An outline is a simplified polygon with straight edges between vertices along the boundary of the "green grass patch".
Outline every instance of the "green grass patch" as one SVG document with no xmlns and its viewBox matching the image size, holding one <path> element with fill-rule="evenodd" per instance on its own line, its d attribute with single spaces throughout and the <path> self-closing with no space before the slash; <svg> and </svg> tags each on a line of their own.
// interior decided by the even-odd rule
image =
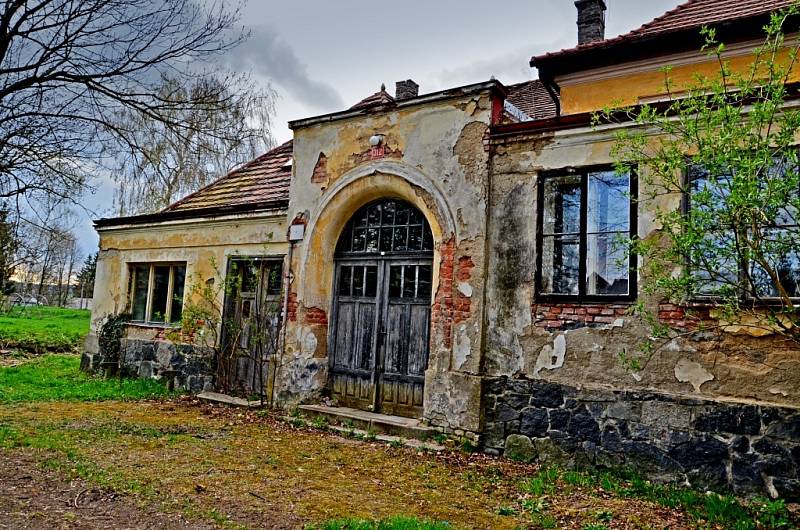
<svg viewBox="0 0 800 530">
<path fill-rule="evenodd" d="M 139 400 L 174 396 L 159 381 L 139 379 L 104 378 L 85 374 L 80 371 L 80 358 L 76 356 L 62 355 L 47 355 L 15 367 L 0 367 L 0 404 L 4 403 L 50 401 L 96 401 L 119 400 Z"/>
<path fill-rule="evenodd" d="M 28 307 L 22 308 L 16 307 L 0 316 L 0 348 L 7 349 L 18 349 L 37 354 L 46 353 L 69 352 L 74 351 L 78 348 L 89 331 L 91 311 L 48 307 Z"/>
<path fill-rule="evenodd" d="M 688 514 L 699 527 L 738 530 L 750 530 L 796 528 L 798 521 L 792 520 L 792 516 L 782 500 L 755 499 L 744 505 L 733 496 L 701 492 L 688 488 L 671 485 L 654 484 L 629 471 L 621 470 L 612 472 L 564 471 L 553 466 L 542 470 L 519 485 L 520 491 L 536 496 L 549 495 L 569 487 L 596 492 L 601 490 L 619 497 L 645 500 L 669 508 L 677 508 Z M 613 514 L 604 512 L 597 515 L 598 520 L 608 522 L 613 518 Z M 590 524 L 583 527 L 592 530 L 606 527 L 601 524 Z"/>
<path fill-rule="evenodd" d="M 370 521 L 351 519 L 343 519 L 331 521 L 315 526 L 313 525 L 306 527 L 310 530 L 453 530 L 452 526 L 445 522 L 436 522 L 420 520 L 416 518 L 406 517 L 396 517 L 379 521 Z"/>
</svg>

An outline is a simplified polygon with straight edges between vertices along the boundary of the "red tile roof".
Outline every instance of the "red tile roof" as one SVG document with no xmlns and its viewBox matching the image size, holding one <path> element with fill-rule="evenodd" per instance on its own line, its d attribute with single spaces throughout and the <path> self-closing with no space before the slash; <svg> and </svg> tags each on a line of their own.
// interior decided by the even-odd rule
<svg viewBox="0 0 800 530">
<path fill-rule="evenodd" d="M 285 207 L 289 197 L 289 188 L 292 174 L 293 142 L 289 141 L 233 171 L 209 185 L 169 206 L 162 213 L 252 204 L 263 204 L 274 203 L 276 207 Z"/>
<path fill-rule="evenodd" d="M 791 6 L 796 0 L 690 0 L 638 28 L 620 36 L 538 56 L 532 58 L 531 64 L 535 66 L 542 62 L 548 62 L 555 59 L 576 55 L 588 50 L 595 50 L 612 47 L 619 44 L 630 44 L 647 38 L 665 36 L 676 32 L 697 29 L 706 25 L 711 26 L 725 22 L 732 22 L 763 15 Z"/>
<path fill-rule="evenodd" d="M 395 104 L 395 98 L 385 91 L 385 86 L 381 86 L 381 90 L 357 103 L 348 110 L 357 110 L 364 109 L 376 106 L 391 104 Z"/>
<path fill-rule="evenodd" d="M 507 101 L 520 110 L 524 112 L 533 120 L 545 119 L 555 117 L 556 113 L 556 105 L 550 94 L 545 88 L 542 82 L 538 80 L 534 80 L 517 84 L 507 86 L 508 92 Z"/>
</svg>

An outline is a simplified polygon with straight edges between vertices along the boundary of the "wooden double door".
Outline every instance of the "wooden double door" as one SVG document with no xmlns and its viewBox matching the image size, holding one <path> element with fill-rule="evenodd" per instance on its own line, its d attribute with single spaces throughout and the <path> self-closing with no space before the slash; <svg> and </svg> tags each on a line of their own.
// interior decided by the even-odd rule
<svg viewBox="0 0 800 530">
<path fill-rule="evenodd" d="M 390 257 L 337 259 L 335 281 L 336 292 L 331 331 L 331 392 L 339 405 L 406 417 L 421 417 L 423 409 L 424 375 L 428 362 L 431 309 L 432 257 Z"/>
</svg>

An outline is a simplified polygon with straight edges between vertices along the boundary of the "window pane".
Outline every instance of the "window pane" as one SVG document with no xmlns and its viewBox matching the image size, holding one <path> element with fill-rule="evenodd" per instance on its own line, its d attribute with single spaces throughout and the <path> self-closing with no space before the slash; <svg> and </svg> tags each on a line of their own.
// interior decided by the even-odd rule
<svg viewBox="0 0 800 530">
<path fill-rule="evenodd" d="M 402 295 L 402 280 L 403 266 L 390 266 L 389 291 L 389 298 L 400 298 Z"/>
<path fill-rule="evenodd" d="M 373 266 L 367 266 L 366 269 L 366 274 L 364 294 L 367 297 L 373 297 L 377 296 L 377 267 Z"/>
<path fill-rule="evenodd" d="M 419 266 L 418 292 L 417 295 L 418 298 L 428 298 L 431 296 L 432 288 L 431 286 L 432 282 L 432 267 L 428 265 L 423 266 Z"/>
<path fill-rule="evenodd" d="M 588 295 L 629 295 L 629 261 L 627 256 L 625 240 L 629 237 L 627 233 L 620 233 L 616 234 L 587 235 L 587 280 L 586 291 Z"/>
<path fill-rule="evenodd" d="M 423 249 L 423 226 L 413 226 L 409 228 L 409 236 L 408 249 L 411 251 L 419 251 Z"/>
<path fill-rule="evenodd" d="M 695 282 L 695 294 L 701 296 L 739 296 L 739 267 L 737 256 L 734 231 L 719 229 L 707 233 L 700 243 L 695 246 L 695 253 L 691 257 L 692 267 L 694 271 L 693 275 Z"/>
<path fill-rule="evenodd" d="M 392 228 L 381 228 L 380 250 L 383 252 L 388 252 L 392 251 L 393 239 L 393 233 Z"/>
<path fill-rule="evenodd" d="M 242 278 L 241 291 L 250 293 L 257 291 L 258 279 L 259 265 L 257 262 L 249 261 L 240 261 L 240 267 L 242 271 Z"/>
<path fill-rule="evenodd" d="M 361 266 L 356 266 L 358 267 L 353 267 L 353 287 L 352 296 L 357 297 L 363 296 L 364 292 L 364 271 L 365 267 Z"/>
<path fill-rule="evenodd" d="M 543 230 L 545 235 L 560 234 L 568 233 L 572 234 L 580 232 L 581 200 L 581 176 L 566 176 L 555 178 L 547 178 L 544 183 L 544 191 Z"/>
<path fill-rule="evenodd" d="M 264 268 L 264 272 L 267 276 L 265 283 L 267 291 L 267 295 L 274 296 L 280 295 L 282 290 L 282 275 L 283 263 L 271 261 L 265 264 Z"/>
<path fill-rule="evenodd" d="M 339 285 L 338 294 L 341 296 L 351 296 L 352 267 L 347 266 L 343 266 L 340 268 Z"/>
<path fill-rule="evenodd" d="M 579 295 L 579 239 L 575 237 L 557 237 L 547 236 L 543 238 L 542 259 L 542 280 L 541 291 L 546 294 Z"/>
<path fill-rule="evenodd" d="M 176 266 L 174 269 L 173 294 L 172 298 L 171 315 L 171 323 L 180 322 L 182 317 L 182 309 L 184 293 L 186 270 L 185 266 Z"/>
<path fill-rule="evenodd" d="M 162 323 L 166 321 L 166 312 L 169 295 L 168 291 L 170 268 L 169 266 L 156 266 L 154 269 L 154 280 L 151 312 L 150 321 L 153 322 Z"/>
<path fill-rule="evenodd" d="M 618 232 L 630 232 L 630 179 L 628 175 L 617 175 L 614 171 L 590 173 L 588 179 L 587 233 Z"/>
<path fill-rule="evenodd" d="M 353 237 L 352 252 L 364 252 L 366 248 L 366 229 L 354 229 L 353 233 Z"/>
<path fill-rule="evenodd" d="M 791 297 L 800 297 L 800 250 L 794 244 L 797 238 L 796 233 L 792 233 L 798 229 L 794 228 L 789 230 L 783 230 L 775 229 L 764 232 L 765 239 L 764 246 L 766 260 L 779 279 L 780 284 Z M 752 276 L 758 296 L 768 298 L 776 298 L 780 296 L 776 283 L 763 267 L 756 264 L 752 267 Z"/>
<path fill-rule="evenodd" d="M 404 227 L 394 228 L 393 245 L 393 251 L 406 251 L 407 249 L 408 228 Z"/>
<path fill-rule="evenodd" d="M 416 292 L 416 266 L 410 265 L 412 266 L 405 266 L 404 275 L 403 298 L 415 298 Z"/>
<path fill-rule="evenodd" d="M 368 213 L 368 220 L 369 226 L 379 226 L 381 218 L 381 204 L 376 204 L 369 208 Z"/>
<path fill-rule="evenodd" d="M 366 252 L 377 252 L 379 249 L 379 236 L 380 232 L 378 228 L 368 228 L 366 238 Z"/>
<path fill-rule="evenodd" d="M 147 297 L 149 281 L 149 266 L 135 266 L 132 271 L 134 275 L 132 289 L 133 289 L 132 320 L 140 322 L 144 321 L 146 317 L 145 313 L 146 309 Z"/>
</svg>

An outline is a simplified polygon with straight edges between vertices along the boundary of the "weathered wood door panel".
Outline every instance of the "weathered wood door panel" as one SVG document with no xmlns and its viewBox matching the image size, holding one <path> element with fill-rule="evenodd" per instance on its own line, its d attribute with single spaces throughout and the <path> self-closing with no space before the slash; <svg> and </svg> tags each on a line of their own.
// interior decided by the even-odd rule
<svg viewBox="0 0 800 530">
<path fill-rule="evenodd" d="M 222 347 L 217 369 L 217 383 L 222 391 L 249 396 L 257 396 L 266 393 L 269 374 L 269 364 L 277 346 L 280 327 L 280 314 L 282 279 L 282 260 L 259 258 L 237 258 L 231 260 L 227 279 L 226 304 L 223 321 Z"/>
<path fill-rule="evenodd" d="M 368 205 L 355 215 L 342 234 L 337 251 L 337 262 L 335 278 L 335 298 L 330 331 L 331 357 L 331 394 L 340 405 L 411 417 L 421 417 L 424 394 L 424 373 L 428 365 L 431 306 L 432 256 L 432 237 L 427 223 L 421 213 L 402 201 L 388 200 Z"/>
<path fill-rule="evenodd" d="M 422 411 L 424 387 L 424 372 L 428 365 L 429 343 L 431 280 L 431 260 L 393 260 L 385 263 L 387 274 L 384 323 L 386 335 L 380 357 L 382 361 L 379 384 L 381 412 L 405 416 L 420 416 Z"/>
<path fill-rule="evenodd" d="M 366 409 L 373 407 L 375 379 L 375 353 L 379 307 L 378 288 L 378 276 L 379 263 L 372 261 L 354 261 L 337 265 L 337 303 L 333 334 L 335 338 L 332 359 L 332 380 L 333 392 L 342 406 Z"/>
</svg>

